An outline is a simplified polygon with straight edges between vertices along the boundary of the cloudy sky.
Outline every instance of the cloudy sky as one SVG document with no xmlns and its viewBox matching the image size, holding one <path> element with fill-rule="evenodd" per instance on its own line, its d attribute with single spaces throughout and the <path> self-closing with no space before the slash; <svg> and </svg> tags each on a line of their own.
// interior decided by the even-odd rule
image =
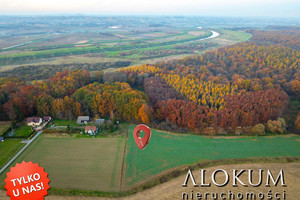
<svg viewBox="0 0 300 200">
<path fill-rule="evenodd" d="M 153 14 L 160 15 L 195 15 L 218 16 L 258 16 L 281 17 L 300 17 L 300 0 L 0 0 L 0 14 L 87 14 L 110 15 L 149 15 Z"/>
</svg>

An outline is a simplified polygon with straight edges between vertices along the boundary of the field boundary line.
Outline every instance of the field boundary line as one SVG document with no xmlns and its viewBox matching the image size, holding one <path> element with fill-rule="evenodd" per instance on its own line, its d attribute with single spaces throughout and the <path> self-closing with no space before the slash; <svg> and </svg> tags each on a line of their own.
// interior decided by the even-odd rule
<svg viewBox="0 0 300 200">
<path fill-rule="evenodd" d="M 126 158 L 127 146 L 127 142 L 129 134 L 129 126 L 131 125 L 128 125 L 127 128 L 127 130 L 125 134 L 125 138 L 124 142 L 126 143 L 124 145 L 123 158 L 121 171 L 120 182 L 120 192 L 122 189 L 123 182 L 125 179 L 125 162 Z"/>
<path fill-rule="evenodd" d="M 122 139 L 120 137 L 117 142 L 117 149 L 114 161 L 113 168 L 113 172 L 111 177 L 110 186 L 110 187 L 114 187 L 115 185 L 115 180 L 117 167 L 118 163 L 119 155 L 120 147 Z"/>
<path fill-rule="evenodd" d="M 1 170 L 0 168 L 0 174 L 2 174 L 6 169 L 8 167 L 21 155 L 19 154 L 22 154 L 27 147 L 42 133 L 42 131 L 39 131 L 32 139 L 28 140 L 27 144 L 13 157 L 10 161 L 9 160 L 5 166 L 4 164 L 4 168 L 3 166 Z"/>
</svg>

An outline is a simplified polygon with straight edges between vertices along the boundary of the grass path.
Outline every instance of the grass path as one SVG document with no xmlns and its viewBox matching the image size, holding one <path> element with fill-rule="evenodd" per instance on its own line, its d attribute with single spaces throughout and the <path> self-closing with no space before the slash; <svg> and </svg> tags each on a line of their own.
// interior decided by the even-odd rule
<svg viewBox="0 0 300 200">
<path fill-rule="evenodd" d="M 123 140 L 124 139 L 120 138 L 118 139 L 117 148 L 117 154 L 116 152 L 115 157 L 113 165 L 113 171 L 110 182 L 110 187 L 114 187 L 116 183 L 115 184 L 116 175 L 117 167 L 119 164 L 119 158 L 123 159 L 122 158 L 123 156 L 120 157 L 119 153 L 120 151 L 122 152 L 124 151 L 121 151 L 120 147 Z M 120 183 L 117 184 L 120 185 Z"/>
</svg>

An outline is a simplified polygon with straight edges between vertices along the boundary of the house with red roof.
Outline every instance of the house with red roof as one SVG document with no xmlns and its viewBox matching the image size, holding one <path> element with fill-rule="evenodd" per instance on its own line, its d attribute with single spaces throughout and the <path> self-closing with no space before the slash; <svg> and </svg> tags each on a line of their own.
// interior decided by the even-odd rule
<svg viewBox="0 0 300 200">
<path fill-rule="evenodd" d="M 90 135 L 94 135 L 98 132 L 98 128 L 95 126 L 85 126 L 85 133 Z"/>
</svg>

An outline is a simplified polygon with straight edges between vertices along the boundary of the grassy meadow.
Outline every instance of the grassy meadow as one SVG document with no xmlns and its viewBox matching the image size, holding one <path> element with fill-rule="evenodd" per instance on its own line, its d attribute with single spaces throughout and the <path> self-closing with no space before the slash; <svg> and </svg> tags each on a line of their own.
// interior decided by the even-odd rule
<svg viewBox="0 0 300 200">
<path fill-rule="evenodd" d="M 7 131 L 10 127 L 11 126 L 11 122 L 2 121 L 1 123 L 0 121 L 0 136 L 3 136 Z"/>
<path fill-rule="evenodd" d="M 210 137 L 190 135 L 181 135 L 162 132 L 152 129 L 152 135 L 148 145 L 144 150 L 139 150 L 135 143 L 132 135 L 134 126 L 129 126 L 129 135 L 127 143 L 126 168 L 125 180 L 127 186 L 133 185 L 140 181 L 144 181 L 168 169 L 200 162 L 202 161 L 228 159 L 260 157 L 278 157 L 291 156 L 300 157 L 300 137 L 295 135 L 283 136 L 248 137 Z"/>
<path fill-rule="evenodd" d="M 5 142 L 0 142 L 0 168 L 8 162 L 25 144 L 23 143 L 19 143 L 22 141 L 18 139 L 13 139 L 15 140 L 5 140 Z"/>
<path fill-rule="evenodd" d="M 17 137 L 28 138 L 33 132 L 30 126 L 25 125 L 27 124 L 22 124 L 21 126 L 17 128 L 14 132 L 15 134 L 12 136 Z"/>
</svg>

